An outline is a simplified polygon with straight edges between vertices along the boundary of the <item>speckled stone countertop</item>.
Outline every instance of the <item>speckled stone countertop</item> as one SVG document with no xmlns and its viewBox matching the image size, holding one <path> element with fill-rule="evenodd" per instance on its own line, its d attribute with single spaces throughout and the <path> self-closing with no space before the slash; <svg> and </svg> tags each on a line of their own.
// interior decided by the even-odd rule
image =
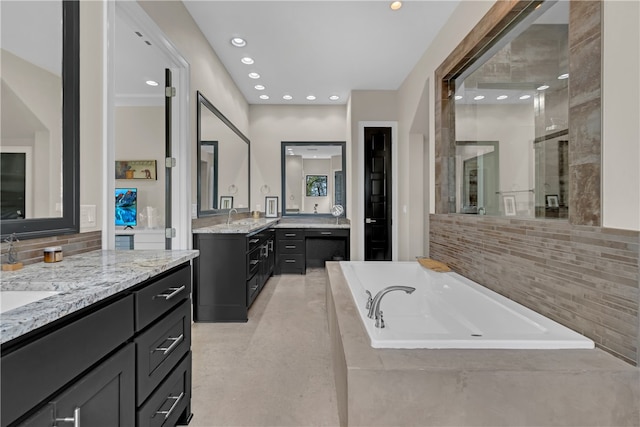
<svg viewBox="0 0 640 427">
<path fill-rule="evenodd" d="M 125 290 L 172 268 L 196 258 L 200 252 L 196 250 L 153 250 L 113 251 L 103 250 L 70 256 L 57 263 L 44 263 L 27 265 L 21 270 L 9 272 L 2 271 L 0 291 L 56 291 L 60 293 L 4 312 L 0 317 L 0 343 L 4 343 L 117 293 Z"/>
<path fill-rule="evenodd" d="M 226 223 L 193 229 L 193 233 L 244 234 L 250 235 L 269 227 L 276 228 L 297 228 L 301 229 L 318 228 L 350 229 L 350 224 L 342 220 L 338 224 L 334 218 L 297 218 L 293 219 L 287 218 L 262 218 L 258 219 L 246 218 L 241 220 L 231 221 L 228 226 Z"/>
<path fill-rule="evenodd" d="M 198 234 L 208 233 L 229 234 L 249 234 L 254 233 L 273 225 L 279 221 L 279 218 L 260 218 L 256 219 L 250 218 L 244 218 L 244 219 L 233 221 L 228 224 L 224 223 L 210 226 L 193 229 L 191 233 Z"/>
</svg>

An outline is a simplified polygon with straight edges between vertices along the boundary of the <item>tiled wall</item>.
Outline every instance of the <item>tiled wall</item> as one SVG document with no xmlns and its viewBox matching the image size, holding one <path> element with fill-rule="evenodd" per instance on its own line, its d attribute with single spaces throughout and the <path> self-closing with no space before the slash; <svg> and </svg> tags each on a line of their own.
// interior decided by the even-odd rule
<svg viewBox="0 0 640 427">
<path fill-rule="evenodd" d="M 639 321 L 639 260 L 640 232 L 589 226 L 573 226 L 565 221 L 522 220 L 461 214 L 437 214 L 430 216 L 430 256 L 449 265 L 457 272 L 591 338 L 600 347 L 634 365 L 640 365 L 638 347 L 640 340 Z"/>
<path fill-rule="evenodd" d="M 18 261 L 26 265 L 43 261 L 43 248 L 51 246 L 61 246 L 63 251 L 63 255 L 67 256 L 101 249 L 102 243 L 102 232 L 99 231 L 83 233 L 57 236 L 19 241 L 15 246 L 17 253 Z M 1 246 L 2 250 L 2 263 L 6 263 L 6 256 L 8 249 L 8 245 L 3 242 Z"/>
</svg>

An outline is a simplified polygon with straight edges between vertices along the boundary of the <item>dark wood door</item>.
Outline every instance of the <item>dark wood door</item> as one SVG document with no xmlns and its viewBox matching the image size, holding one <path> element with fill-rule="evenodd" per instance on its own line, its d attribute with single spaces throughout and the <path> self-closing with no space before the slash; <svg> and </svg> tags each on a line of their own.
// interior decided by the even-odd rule
<svg viewBox="0 0 640 427">
<path fill-rule="evenodd" d="M 365 192 L 364 196 L 365 212 L 365 260 L 392 260 L 392 223 L 391 210 L 392 206 L 391 157 L 391 127 L 368 127 L 364 129 L 365 183 Z"/>
</svg>

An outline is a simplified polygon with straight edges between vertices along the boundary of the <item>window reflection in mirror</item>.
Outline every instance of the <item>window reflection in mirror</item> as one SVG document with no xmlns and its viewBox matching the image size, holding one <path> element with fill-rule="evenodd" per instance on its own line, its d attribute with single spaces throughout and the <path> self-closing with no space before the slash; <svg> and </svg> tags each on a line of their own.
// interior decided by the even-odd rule
<svg viewBox="0 0 640 427">
<path fill-rule="evenodd" d="M 0 154 L 2 166 L 0 173 L 1 233 L 3 237 L 15 233 L 22 239 L 27 239 L 79 232 L 79 90 L 79 1 L 1 1 L 0 6 L 0 35 L 1 117 Z"/>
<path fill-rule="evenodd" d="M 248 210 L 250 205 L 249 178 L 249 140 L 202 94 L 198 91 L 197 118 L 197 140 L 198 144 L 197 157 L 198 172 L 197 183 L 198 217 L 213 215 L 228 211 L 228 208 L 222 205 L 220 199 L 233 200 L 233 207 L 239 210 Z"/>
<path fill-rule="evenodd" d="M 460 213 L 530 217 L 567 218 L 568 190 L 568 160 L 566 140 L 568 121 L 568 2 L 545 2 L 542 6 L 509 32 L 482 57 L 455 79 L 456 180 L 456 210 Z M 550 206 L 548 200 L 557 200 L 546 196 L 558 196 L 558 206 Z"/>
<path fill-rule="evenodd" d="M 332 206 L 341 204 L 345 210 L 346 193 L 344 176 L 346 171 L 345 148 L 345 142 L 282 142 L 282 215 L 321 214 L 330 215 Z"/>
<path fill-rule="evenodd" d="M 52 1 L 23 2 L 8 1 L 1 4 L 1 63 L 2 67 L 1 108 L 1 157 L 2 219 L 19 219 L 41 217 L 60 217 L 62 213 L 62 50 L 62 3 Z"/>
</svg>

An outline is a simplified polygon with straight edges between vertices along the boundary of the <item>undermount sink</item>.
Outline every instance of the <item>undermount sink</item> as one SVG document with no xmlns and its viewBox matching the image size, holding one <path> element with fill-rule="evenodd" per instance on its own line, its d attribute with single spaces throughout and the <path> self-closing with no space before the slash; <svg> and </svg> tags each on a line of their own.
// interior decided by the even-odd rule
<svg viewBox="0 0 640 427">
<path fill-rule="evenodd" d="M 57 291 L 0 291 L 0 313 L 4 313 L 14 309 L 60 293 Z"/>
</svg>

